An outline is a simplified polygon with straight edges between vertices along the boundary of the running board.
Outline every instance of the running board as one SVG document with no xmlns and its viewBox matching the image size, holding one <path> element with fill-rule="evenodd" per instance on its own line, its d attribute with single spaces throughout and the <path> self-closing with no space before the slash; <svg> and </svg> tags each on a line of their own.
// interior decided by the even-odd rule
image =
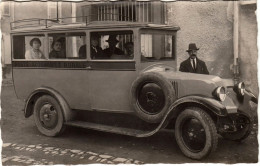
<svg viewBox="0 0 260 166">
<path fill-rule="evenodd" d="M 137 137 L 144 137 L 149 136 L 151 131 L 146 131 L 134 129 L 118 127 L 106 125 L 93 123 L 82 121 L 69 121 L 71 122 L 66 122 L 65 125 L 79 127 L 83 128 L 92 129 L 100 131 L 108 132 L 113 133 L 125 135 Z"/>
</svg>

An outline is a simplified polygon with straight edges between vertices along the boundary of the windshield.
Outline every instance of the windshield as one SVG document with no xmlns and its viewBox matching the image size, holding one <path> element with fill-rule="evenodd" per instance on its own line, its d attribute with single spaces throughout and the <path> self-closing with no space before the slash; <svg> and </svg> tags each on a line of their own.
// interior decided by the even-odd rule
<svg viewBox="0 0 260 166">
<path fill-rule="evenodd" d="M 175 47 L 174 49 L 175 43 L 175 36 L 172 34 L 155 33 L 151 31 L 151 33 L 147 32 L 141 34 L 141 49 L 142 61 L 152 61 L 165 60 L 169 59 L 174 60 L 175 58 Z"/>
</svg>

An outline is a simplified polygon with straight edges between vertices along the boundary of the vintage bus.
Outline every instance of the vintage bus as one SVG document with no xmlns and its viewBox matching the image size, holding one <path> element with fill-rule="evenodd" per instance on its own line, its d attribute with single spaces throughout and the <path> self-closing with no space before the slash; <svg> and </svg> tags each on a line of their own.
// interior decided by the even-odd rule
<svg viewBox="0 0 260 166">
<path fill-rule="evenodd" d="M 38 130 L 43 134 L 49 136 L 56 136 L 63 132 L 66 126 L 73 126 L 139 137 L 145 137 L 150 136 L 165 128 L 175 130 L 175 137 L 180 148 L 185 155 L 193 159 L 202 159 L 216 149 L 218 141 L 218 134 L 228 139 L 238 141 L 245 139 L 250 133 L 252 126 L 249 108 L 249 102 L 258 100 L 251 93 L 245 90 L 244 83 L 233 85 L 216 76 L 178 72 L 176 58 L 176 37 L 179 26 L 120 21 L 95 21 L 87 23 L 67 24 L 50 24 L 54 20 L 38 20 L 45 23 L 34 27 L 23 25 L 18 27 L 18 23 L 29 22 L 25 20 L 12 24 L 12 67 L 13 81 L 17 97 L 25 101 L 24 114 L 26 118 L 33 115 Z"/>
</svg>

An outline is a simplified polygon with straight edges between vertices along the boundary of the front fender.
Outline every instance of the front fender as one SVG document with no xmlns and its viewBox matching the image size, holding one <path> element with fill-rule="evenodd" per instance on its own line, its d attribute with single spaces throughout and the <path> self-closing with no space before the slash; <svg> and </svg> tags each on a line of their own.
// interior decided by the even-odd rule
<svg viewBox="0 0 260 166">
<path fill-rule="evenodd" d="M 34 105 L 37 99 L 38 98 L 43 95 L 49 95 L 53 97 L 57 100 L 61 107 L 63 112 L 65 122 L 72 120 L 75 116 L 75 113 L 72 112 L 68 104 L 65 99 L 64 99 L 60 93 L 53 89 L 48 87 L 41 87 L 36 89 L 28 96 L 25 106 L 24 112 L 24 116 L 27 118 L 30 117 L 33 113 L 33 111 Z"/>
<path fill-rule="evenodd" d="M 215 99 L 201 96 L 197 96 L 193 95 L 194 96 L 186 96 L 181 98 L 176 101 L 171 105 L 170 110 L 171 111 L 177 109 L 175 108 L 182 105 L 183 106 L 184 106 L 188 104 L 195 104 L 200 105 L 205 107 L 209 110 L 216 115 L 221 116 L 225 116 L 230 113 L 235 113 L 237 112 L 237 108 L 235 104 L 233 103 L 232 99 L 227 96 L 225 100 L 225 101 L 222 102 Z"/>
<path fill-rule="evenodd" d="M 176 111 L 178 106 L 185 106 L 193 104 L 200 105 L 205 107 L 213 113 L 218 116 L 222 116 L 222 117 L 226 116 L 230 113 L 232 113 L 237 112 L 237 108 L 229 97 L 227 96 L 226 100 L 222 103 L 219 101 L 213 98 L 204 97 L 200 96 L 194 96 L 188 96 L 181 98 L 177 100 L 169 107 L 168 111 L 161 122 L 160 123 L 156 128 L 155 130 L 147 132 L 148 133 L 143 133 L 139 135 L 136 136 L 139 137 L 145 137 L 153 135 L 161 129 L 167 126 L 167 124 L 171 121 L 174 116 L 176 117 L 177 116 L 179 112 Z"/>
</svg>

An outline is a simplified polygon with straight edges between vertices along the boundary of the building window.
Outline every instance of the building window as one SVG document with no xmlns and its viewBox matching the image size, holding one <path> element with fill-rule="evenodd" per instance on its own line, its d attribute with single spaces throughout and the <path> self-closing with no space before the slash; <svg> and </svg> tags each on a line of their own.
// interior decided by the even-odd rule
<svg viewBox="0 0 260 166">
<path fill-rule="evenodd" d="M 56 19 L 58 15 L 59 18 L 63 17 L 61 15 L 61 3 L 57 2 L 48 2 L 47 8 L 48 10 L 48 19 Z"/>
<path fill-rule="evenodd" d="M 167 23 L 167 7 L 166 3 L 160 2 L 153 2 L 135 1 L 129 2 L 123 1 L 125 2 L 117 2 L 103 3 L 101 2 L 89 5 L 84 5 L 80 6 L 81 10 L 77 12 L 77 16 L 79 16 L 83 18 L 84 19 L 80 19 L 85 22 L 98 21 L 127 21 L 132 22 L 153 23 L 157 23 L 162 24 Z"/>
<path fill-rule="evenodd" d="M 10 2 L 4 2 L 3 9 L 3 14 L 2 12 L 3 16 L 10 16 Z"/>
</svg>

